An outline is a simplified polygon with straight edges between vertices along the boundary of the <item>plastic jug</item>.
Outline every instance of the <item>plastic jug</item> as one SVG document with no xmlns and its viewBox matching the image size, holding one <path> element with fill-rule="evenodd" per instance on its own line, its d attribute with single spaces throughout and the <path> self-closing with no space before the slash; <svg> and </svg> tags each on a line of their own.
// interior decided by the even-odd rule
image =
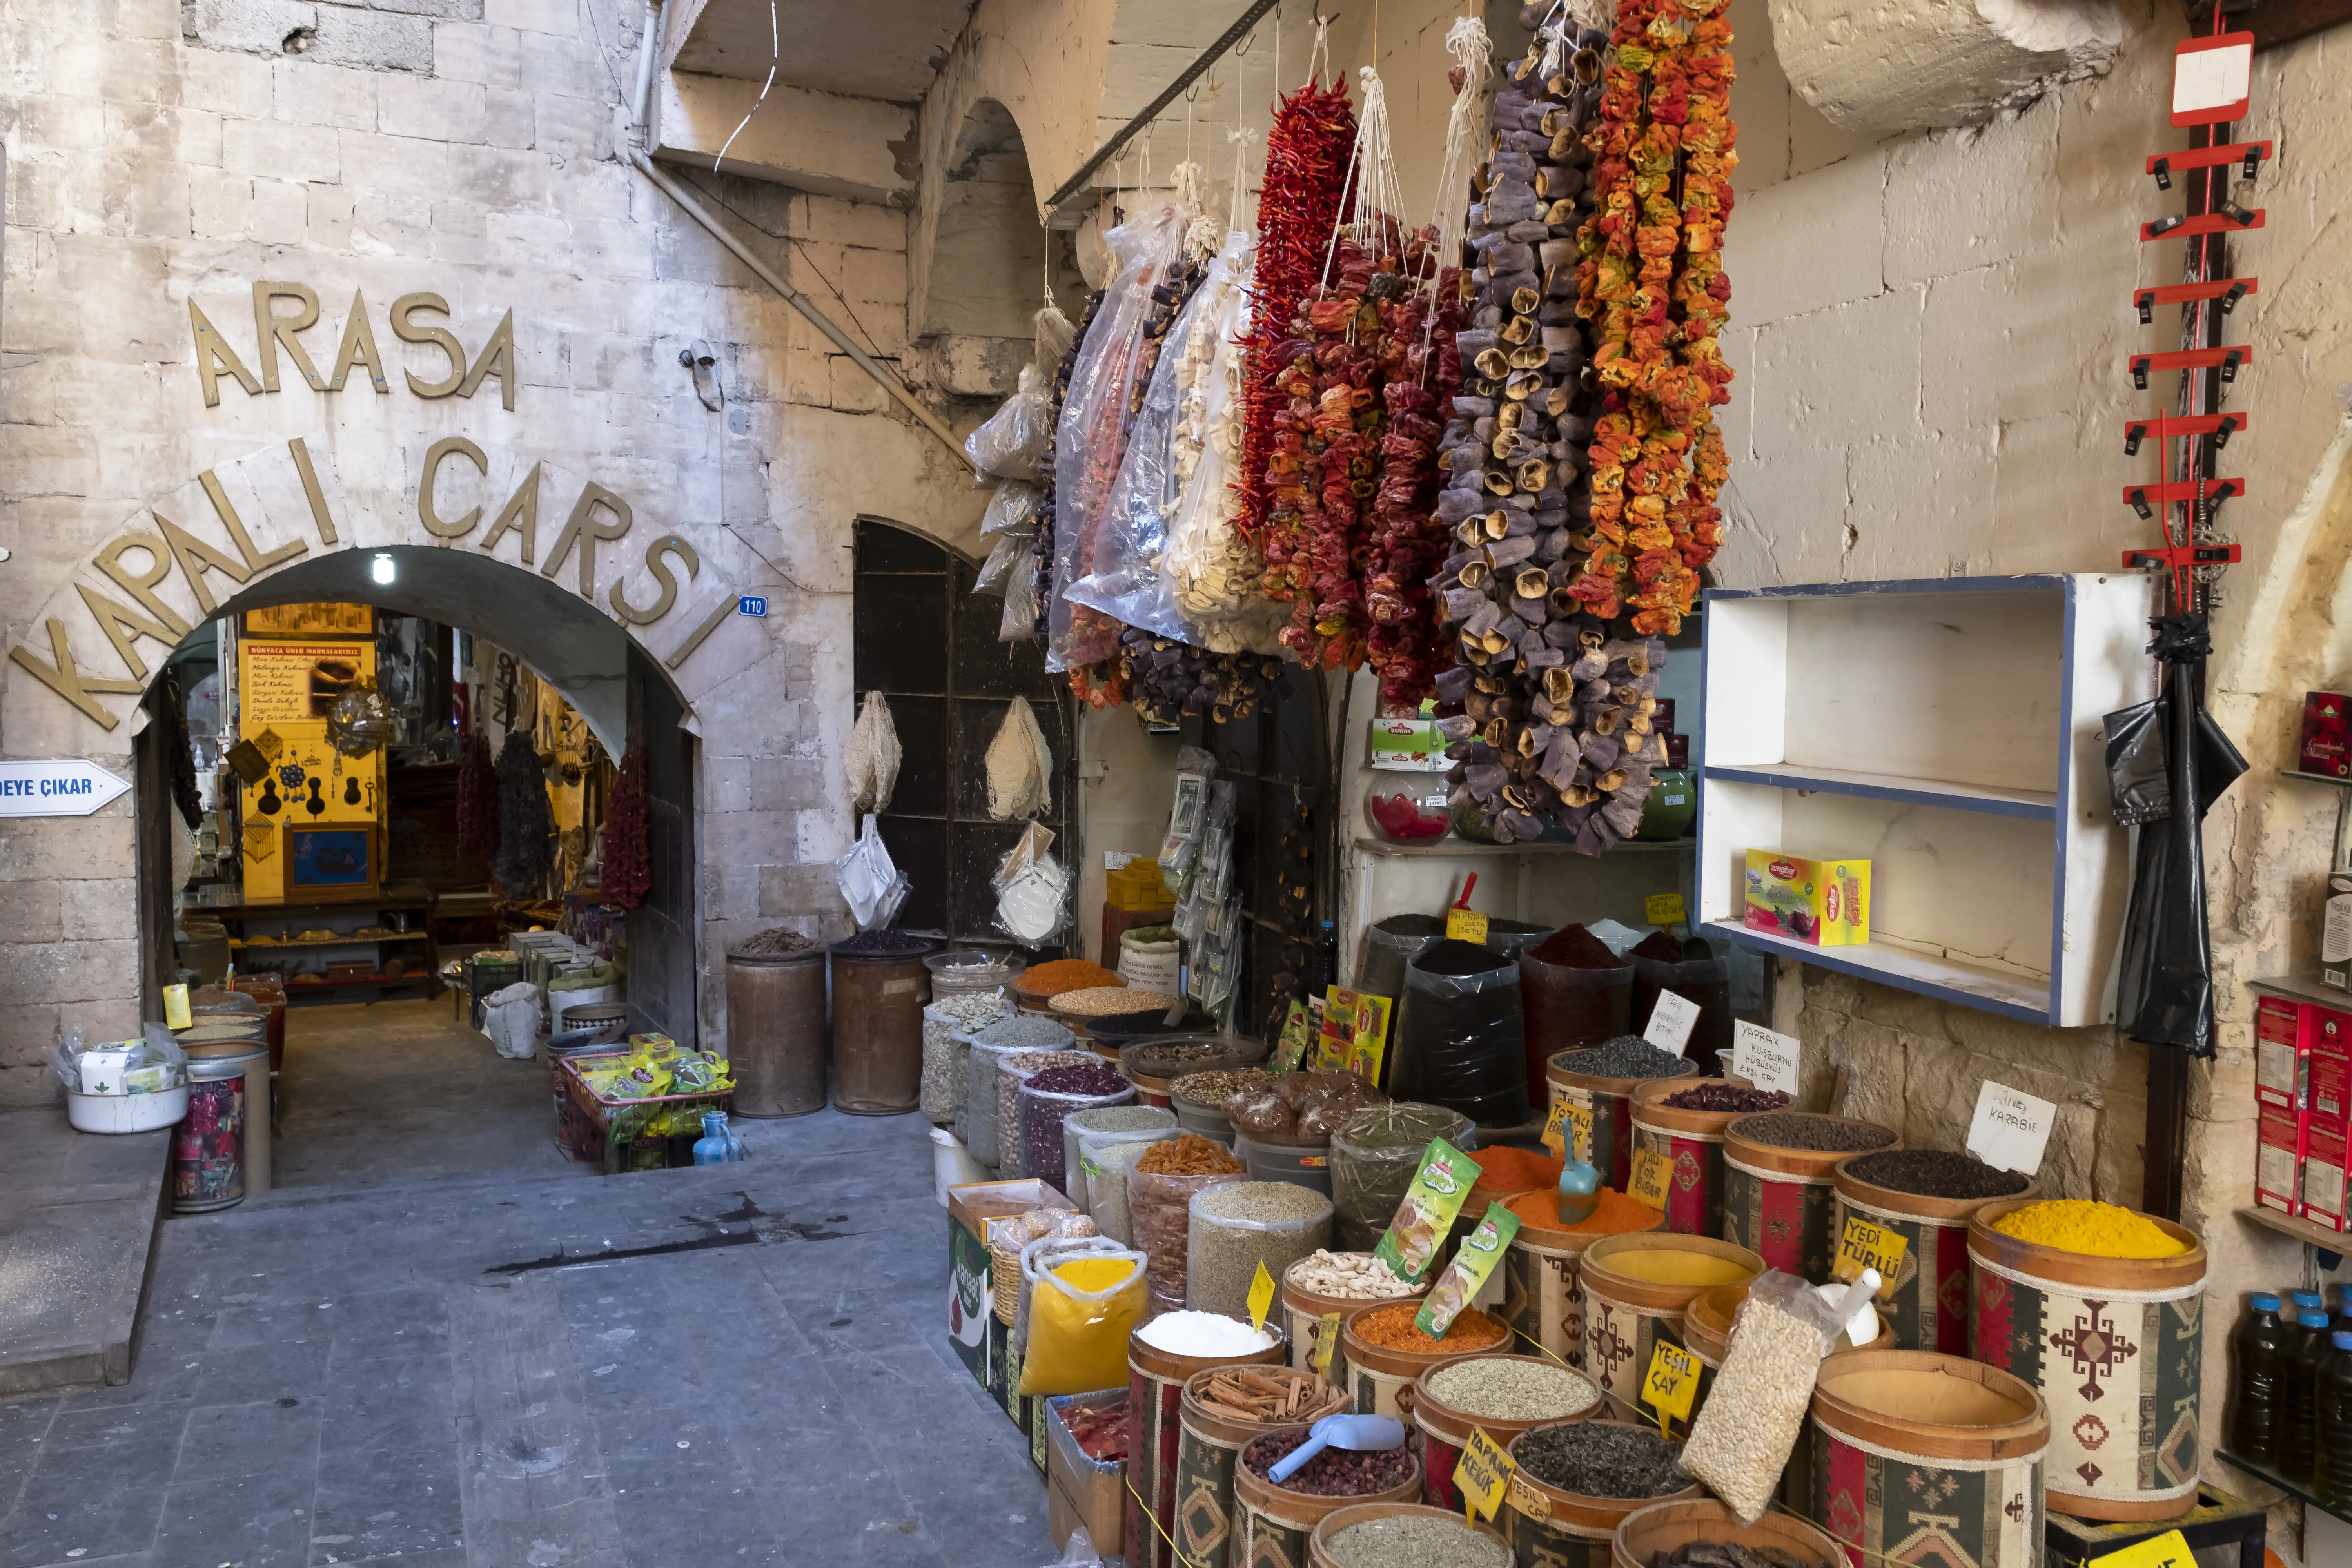
<svg viewBox="0 0 2352 1568">
<path fill-rule="evenodd" d="M 741 1139 L 729 1130 L 726 1114 L 710 1110 L 703 1115 L 704 1135 L 694 1145 L 694 1162 L 697 1166 L 742 1161 L 746 1157 Z"/>
<path fill-rule="evenodd" d="M 2330 1351 L 2315 1377 L 2315 1397 L 2318 1454 L 2314 1489 L 2324 1504 L 2339 1509 L 2352 1502 L 2352 1331 L 2336 1331 L 2330 1337 Z"/>
<path fill-rule="evenodd" d="M 2307 1309 L 2298 1311 L 2296 1327 L 2288 1341 L 2289 1349 L 2279 1403 L 2278 1466 L 2281 1472 L 2297 1483 L 2308 1482 L 2314 1475 L 2316 1459 L 2315 1429 L 2316 1378 L 2333 1353 L 2326 1317 L 2321 1310 Z"/>
<path fill-rule="evenodd" d="M 2263 1466 L 2278 1463 L 2281 1382 L 2284 1371 L 2285 1336 L 2279 1319 L 2280 1298 L 2272 1292 L 2255 1292 L 2250 1298 L 2248 1313 L 2232 1334 L 2231 1352 L 2237 1388 L 2230 1426 L 2230 1447 L 2235 1455 Z"/>
</svg>

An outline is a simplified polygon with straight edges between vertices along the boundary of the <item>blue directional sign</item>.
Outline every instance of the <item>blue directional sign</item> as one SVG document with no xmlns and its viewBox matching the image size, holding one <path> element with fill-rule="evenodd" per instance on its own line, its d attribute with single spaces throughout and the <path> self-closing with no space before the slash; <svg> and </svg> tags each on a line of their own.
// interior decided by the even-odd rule
<svg viewBox="0 0 2352 1568">
<path fill-rule="evenodd" d="M 765 596 L 743 595 L 739 599 L 739 614 L 749 616 L 764 617 L 768 612 L 768 602 Z"/>
<path fill-rule="evenodd" d="M 93 813 L 129 790 L 131 784 L 82 760 L 47 760 L 40 761 L 0 761 L 0 817 L 84 816 Z"/>
</svg>

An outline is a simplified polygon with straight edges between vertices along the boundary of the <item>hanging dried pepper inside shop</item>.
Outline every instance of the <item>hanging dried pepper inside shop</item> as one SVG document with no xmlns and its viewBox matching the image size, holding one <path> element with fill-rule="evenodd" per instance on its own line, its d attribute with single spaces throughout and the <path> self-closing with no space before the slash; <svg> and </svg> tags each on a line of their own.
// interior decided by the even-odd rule
<svg viewBox="0 0 2352 1568">
<path fill-rule="evenodd" d="M 1388 345 L 1403 347 L 1381 392 L 1388 416 L 1380 442 L 1380 479 L 1371 505 L 1367 558 L 1362 578 L 1369 659 L 1378 678 L 1381 704 L 1390 714 L 1409 714 L 1433 692 L 1435 677 L 1449 657 L 1427 580 L 1447 551 L 1447 531 L 1433 513 L 1442 477 L 1436 462 L 1443 416 L 1462 381 L 1456 333 L 1468 321 L 1458 269 L 1448 266 L 1438 275 L 1433 293 L 1418 288 L 1407 299 L 1382 300 L 1377 305 Z M 1435 265 L 1433 231 L 1424 230 L 1414 238 L 1406 270 L 1408 278 L 1423 279 Z"/>
<path fill-rule="evenodd" d="M 459 855 L 464 858 L 488 860 L 496 854 L 499 843 L 499 801 L 495 766 L 485 734 L 477 727 L 466 737 L 457 774 L 457 822 Z"/>
<path fill-rule="evenodd" d="M 603 902 L 626 910 L 639 907 L 651 886 L 645 786 L 646 753 L 642 746 L 628 748 L 619 767 L 606 816 L 600 890 Z"/>
</svg>

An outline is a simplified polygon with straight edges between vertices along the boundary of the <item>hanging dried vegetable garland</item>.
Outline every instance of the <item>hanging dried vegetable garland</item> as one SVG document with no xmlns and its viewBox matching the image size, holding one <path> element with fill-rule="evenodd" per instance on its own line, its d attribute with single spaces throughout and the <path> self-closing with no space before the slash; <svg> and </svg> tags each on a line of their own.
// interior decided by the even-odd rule
<svg viewBox="0 0 2352 1568">
<path fill-rule="evenodd" d="M 646 752 L 641 746 L 627 749 L 619 767 L 606 816 L 600 889 L 602 902 L 626 910 L 639 908 L 651 886 L 646 801 L 645 792 Z"/>
<path fill-rule="evenodd" d="M 499 812 L 497 777 L 491 753 L 483 732 L 478 728 L 468 734 L 463 745 L 457 777 L 457 823 L 459 855 L 464 858 L 488 861 L 495 856 L 499 843 Z"/>
<path fill-rule="evenodd" d="M 1132 626 L 1122 633 L 1118 661 L 1121 689 L 1141 718 L 1150 724 L 1173 724 L 1185 716 L 1206 714 L 1217 724 L 1249 716 L 1266 690 L 1283 679 L 1282 661 L 1257 654 L 1216 654 Z"/>
<path fill-rule="evenodd" d="M 1432 511 L 1442 478 L 1436 462 L 1441 411 L 1448 408 L 1462 379 L 1456 333 L 1467 321 L 1457 269 L 1448 266 L 1438 274 L 1433 300 L 1418 290 L 1403 300 L 1383 300 L 1377 306 L 1389 344 L 1407 346 L 1381 391 L 1388 420 L 1380 443 L 1380 477 L 1372 502 L 1363 588 L 1369 659 L 1377 675 L 1382 709 L 1392 715 L 1408 715 L 1434 691 L 1434 679 L 1447 655 L 1426 578 L 1446 552 L 1447 531 Z M 1406 273 L 1423 277 L 1436 261 L 1432 230 L 1415 237 Z"/>
<path fill-rule="evenodd" d="M 510 730 L 497 758 L 496 770 L 499 807 L 499 846 L 491 870 L 506 899 L 526 900 L 541 898 L 553 862 L 554 822 L 541 761 L 526 731 Z"/>
</svg>

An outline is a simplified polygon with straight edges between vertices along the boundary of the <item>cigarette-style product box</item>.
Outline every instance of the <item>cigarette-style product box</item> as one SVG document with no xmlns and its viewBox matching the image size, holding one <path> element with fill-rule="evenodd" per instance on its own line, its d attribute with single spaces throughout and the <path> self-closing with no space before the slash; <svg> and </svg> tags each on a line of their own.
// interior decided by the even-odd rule
<svg viewBox="0 0 2352 1568">
<path fill-rule="evenodd" d="M 2303 1027 L 2304 1009 L 2289 998 L 2264 996 L 2258 1003 L 2256 1021 L 2256 1098 L 2259 1105 L 2297 1112 L 2309 1104 L 2310 1047 Z"/>
<path fill-rule="evenodd" d="M 2297 1215 L 2301 1205 L 2299 1180 L 2304 1152 L 2304 1125 L 2296 1113 L 2264 1107 L 2258 1112 L 2258 1140 L 2255 1194 L 2257 1203 L 2290 1215 Z"/>
<path fill-rule="evenodd" d="M 1788 855 L 1774 849 L 1747 850 L 1743 923 L 1748 930 L 1770 932 L 1818 946 L 1863 945 L 1868 942 L 1871 864 L 1868 859 L 1814 859 Z"/>
<path fill-rule="evenodd" d="M 2324 1128 L 2314 1124 L 2306 1128 L 2302 1165 L 2300 1212 L 2308 1222 L 2340 1232 L 2345 1228 L 2347 1131 L 2343 1127 Z"/>
</svg>

